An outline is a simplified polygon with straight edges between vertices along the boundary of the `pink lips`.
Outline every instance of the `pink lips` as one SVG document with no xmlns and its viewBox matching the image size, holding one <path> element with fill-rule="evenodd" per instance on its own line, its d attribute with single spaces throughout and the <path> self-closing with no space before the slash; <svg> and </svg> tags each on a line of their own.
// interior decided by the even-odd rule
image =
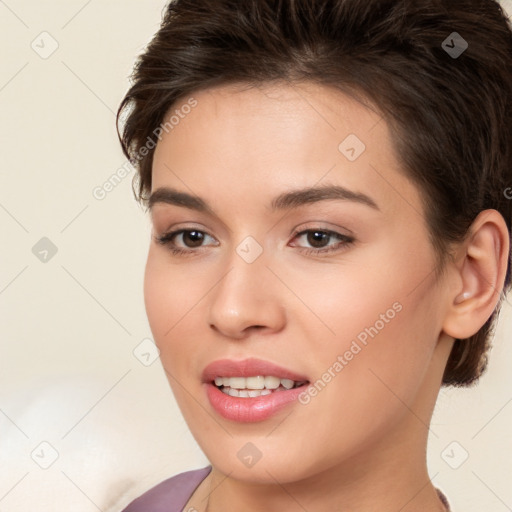
<svg viewBox="0 0 512 512">
<path fill-rule="evenodd" d="M 230 377 L 273 376 L 283 379 L 290 379 L 297 382 L 308 381 L 307 377 L 269 362 L 253 358 L 240 361 L 228 360 L 219 360 L 210 364 L 203 370 L 202 377 L 207 397 L 214 410 L 226 419 L 239 422 L 252 422 L 263 421 L 276 413 L 292 402 L 296 401 L 297 397 L 308 386 L 309 382 L 299 387 L 284 391 L 275 391 L 268 395 L 246 398 L 229 396 L 218 389 L 214 383 L 215 377 Z"/>
<path fill-rule="evenodd" d="M 237 361 L 225 359 L 216 361 L 208 365 L 203 371 L 202 376 L 203 382 L 212 382 L 217 376 L 226 377 L 247 377 L 260 375 L 267 376 L 275 376 L 282 379 L 290 379 L 296 381 L 303 381 L 308 380 L 306 376 L 301 375 L 269 362 L 253 358 Z"/>
</svg>

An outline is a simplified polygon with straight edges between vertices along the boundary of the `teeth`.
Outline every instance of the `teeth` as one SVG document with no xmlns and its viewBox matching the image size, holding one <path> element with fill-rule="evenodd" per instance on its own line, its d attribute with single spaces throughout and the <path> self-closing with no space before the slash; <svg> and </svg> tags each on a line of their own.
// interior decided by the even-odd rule
<svg viewBox="0 0 512 512">
<path fill-rule="evenodd" d="M 245 382 L 245 387 L 252 390 L 260 390 L 265 388 L 265 377 L 261 376 L 256 376 L 254 377 L 249 377 L 245 379 L 246 383 Z"/>
<path fill-rule="evenodd" d="M 244 389 L 240 390 L 235 389 L 226 387 L 222 387 L 221 391 L 226 394 L 233 397 L 245 397 L 243 398 L 252 397 L 257 397 L 272 394 L 270 393 L 274 392 L 268 389 L 258 390 L 248 390 Z M 284 388 L 281 389 L 284 390 Z"/>
<path fill-rule="evenodd" d="M 271 376 L 266 376 L 265 379 L 265 388 L 268 389 L 276 389 L 280 386 L 281 382 L 279 378 Z"/>
<path fill-rule="evenodd" d="M 229 383 L 227 385 L 232 388 L 239 389 L 246 389 L 246 379 L 243 377 L 232 377 L 228 379 L 227 379 Z M 225 381 L 223 385 L 226 385 Z"/>
<path fill-rule="evenodd" d="M 281 379 L 281 385 L 287 389 L 292 389 L 295 383 L 293 380 L 287 379 Z"/>
<path fill-rule="evenodd" d="M 295 386 L 301 385 L 305 382 L 296 382 L 290 379 L 281 379 L 275 376 L 253 376 L 249 377 L 215 377 L 215 386 L 222 387 L 222 391 L 230 396 L 245 397 L 253 397 L 267 395 L 275 390 L 282 391 L 291 389 Z"/>
</svg>

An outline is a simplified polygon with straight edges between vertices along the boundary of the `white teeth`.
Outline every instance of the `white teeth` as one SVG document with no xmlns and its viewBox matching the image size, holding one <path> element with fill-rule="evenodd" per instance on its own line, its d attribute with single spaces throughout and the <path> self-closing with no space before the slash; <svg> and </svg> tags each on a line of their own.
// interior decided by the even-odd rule
<svg viewBox="0 0 512 512">
<path fill-rule="evenodd" d="M 283 391 L 291 389 L 296 385 L 301 385 L 305 382 L 296 382 L 290 379 L 281 379 L 275 376 L 253 376 L 249 377 L 215 377 L 215 385 L 221 389 L 227 395 L 239 397 L 255 397 L 269 394 L 276 390 Z"/>
<path fill-rule="evenodd" d="M 222 387 L 221 391 L 226 394 L 233 397 L 243 397 L 241 398 L 256 397 L 263 396 L 271 394 L 273 391 L 268 389 L 258 390 L 245 390 L 247 389 L 239 390 L 235 389 L 226 387 Z M 284 388 L 281 389 L 284 390 Z"/>
<path fill-rule="evenodd" d="M 295 384 L 293 380 L 287 379 L 281 379 L 280 384 L 287 389 L 289 389 L 293 388 L 294 384 Z"/>
<path fill-rule="evenodd" d="M 239 389 L 246 389 L 246 378 L 242 377 L 230 377 L 232 378 L 228 378 L 229 382 L 228 386 L 232 388 Z"/>
<path fill-rule="evenodd" d="M 253 390 L 259 390 L 264 389 L 265 385 L 265 377 L 261 376 L 256 376 L 254 377 L 249 377 L 245 379 L 246 381 L 246 388 Z"/>
<path fill-rule="evenodd" d="M 277 389 L 282 381 L 279 378 L 271 376 L 266 376 L 265 379 L 265 388 L 268 389 Z"/>
</svg>

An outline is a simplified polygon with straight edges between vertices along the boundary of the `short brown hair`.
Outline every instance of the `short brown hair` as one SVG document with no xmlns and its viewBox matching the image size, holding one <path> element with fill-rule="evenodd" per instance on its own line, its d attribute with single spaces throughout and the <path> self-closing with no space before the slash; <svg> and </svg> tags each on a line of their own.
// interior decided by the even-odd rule
<svg viewBox="0 0 512 512">
<path fill-rule="evenodd" d="M 451 245 L 464 239 L 473 220 L 484 209 L 498 209 L 511 231 L 511 203 L 505 191 L 512 185 L 512 33 L 508 18 L 495 0 L 242 0 L 174 0 L 167 6 L 161 27 L 137 62 L 132 77 L 132 85 L 119 107 L 117 121 L 126 113 L 122 135 L 118 133 L 125 154 L 137 168 L 138 200 L 145 202 L 151 189 L 151 172 L 154 149 L 147 150 L 147 145 L 171 106 L 194 91 L 235 83 L 255 86 L 274 81 L 296 82 L 309 81 L 335 87 L 348 94 L 368 100 L 379 109 L 391 128 L 396 151 L 407 175 L 421 190 L 431 237 L 441 270 Z M 468 386 L 477 380 L 486 369 L 491 336 L 503 297 L 503 290 L 499 290 L 501 298 L 493 314 L 475 335 L 455 342 L 443 376 L 443 385 Z M 504 289 L 508 291 L 511 279 L 509 258 Z"/>
</svg>

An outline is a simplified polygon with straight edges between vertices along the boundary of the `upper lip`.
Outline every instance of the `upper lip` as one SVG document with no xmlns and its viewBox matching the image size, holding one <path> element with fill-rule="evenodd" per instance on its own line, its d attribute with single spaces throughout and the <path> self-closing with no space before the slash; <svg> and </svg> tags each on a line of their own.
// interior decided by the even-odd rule
<svg viewBox="0 0 512 512">
<path fill-rule="evenodd" d="M 288 379 L 299 382 L 308 381 L 307 377 L 273 363 L 255 358 L 250 358 L 242 360 L 236 360 L 224 359 L 215 361 L 207 365 L 202 372 L 202 378 L 203 382 L 211 382 L 217 377 L 240 377 L 263 376 L 274 376 L 283 379 Z"/>
</svg>

